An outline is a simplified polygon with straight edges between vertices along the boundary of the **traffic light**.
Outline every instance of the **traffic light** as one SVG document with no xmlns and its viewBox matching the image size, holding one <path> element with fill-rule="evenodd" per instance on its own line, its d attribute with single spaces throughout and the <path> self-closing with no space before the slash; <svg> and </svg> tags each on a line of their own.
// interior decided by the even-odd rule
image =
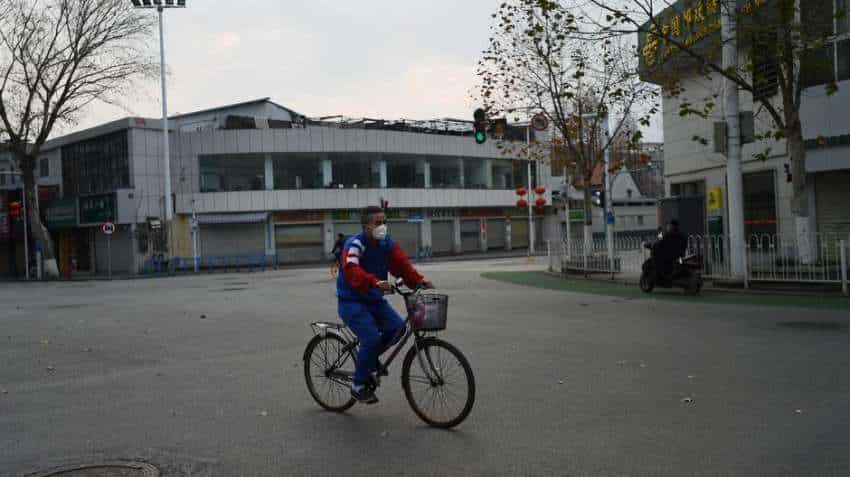
<svg viewBox="0 0 850 477">
<path fill-rule="evenodd" d="M 486 129 L 487 121 L 486 112 L 483 108 L 479 108 L 474 111 L 474 137 L 477 144 L 483 144 L 486 140 Z"/>
</svg>

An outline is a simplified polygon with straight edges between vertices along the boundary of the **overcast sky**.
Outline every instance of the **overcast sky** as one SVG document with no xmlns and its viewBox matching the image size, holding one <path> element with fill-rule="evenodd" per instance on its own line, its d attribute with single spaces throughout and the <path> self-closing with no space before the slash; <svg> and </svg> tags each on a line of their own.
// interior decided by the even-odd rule
<svg viewBox="0 0 850 477">
<path fill-rule="evenodd" d="M 264 97 L 309 116 L 340 114 L 357 117 L 428 119 L 450 117 L 471 119 L 470 92 L 475 85 L 475 66 L 483 49 L 487 46 L 491 14 L 497 10 L 500 0 L 362 0 L 358 2 L 338 0 L 187 0 L 188 8 L 165 11 L 169 114 L 175 114 Z M 159 82 L 151 82 L 126 101 L 126 110 L 104 105 L 95 105 L 75 129 L 88 127 L 129 115 L 151 117 L 161 116 Z M 157 43 L 152 42 L 152 54 L 158 54 Z"/>
</svg>

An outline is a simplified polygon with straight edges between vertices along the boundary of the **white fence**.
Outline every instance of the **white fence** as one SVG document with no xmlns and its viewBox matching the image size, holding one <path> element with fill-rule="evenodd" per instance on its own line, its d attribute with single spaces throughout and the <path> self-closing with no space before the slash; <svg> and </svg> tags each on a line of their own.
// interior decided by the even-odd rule
<svg viewBox="0 0 850 477">
<path fill-rule="evenodd" d="M 848 289 L 848 248 L 850 237 L 836 234 L 817 234 L 811 243 L 802 245 L 807 248 L 802 251 L 795 237 L 761 234 L 749 236 L 745 244 L 746 270 L 743 278 L 746 286 L 751 282 L 775 282 L 840 284 L 846 294 Z M 649 252 L 642 244 L 653 237 L 614 237 L 613 258 L 608 257 L 607 244 L 605 238 L 595 238 L 586 249 L 583 240 L 573 240 L 568 243 L 549 243 L 550 270 L 559 272 L 600 273 L 636 277 L 641 273 L 641 265 L 649 256 Z M 718 235 L 688 236 L 688 252 L 697 254 L 702 258 L 703 273 L 706 278 L 717 280 L 732 280 L 729 256 L 729 237 Z"/>
</svg>

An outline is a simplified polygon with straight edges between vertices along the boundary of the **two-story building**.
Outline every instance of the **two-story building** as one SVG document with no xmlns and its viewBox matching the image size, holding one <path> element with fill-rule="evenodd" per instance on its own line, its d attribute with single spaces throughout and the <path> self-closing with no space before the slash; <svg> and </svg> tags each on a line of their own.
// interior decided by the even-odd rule
<svg viewBox="0 0 850 477">
<path fill-rule="evenodd" d="M 804 88 L 800 113 L 807 152 L 805 168 L 811 232 L 823 236 L 850 236 L 850 209 L 846 205 L 850 183 L 850 22 L 845 15 L 838 14 L 847 3 L 842 0 L 814 0 L 800 3 L 804 22 L 819 22 L 829 26 L 824 44 L 814 46 L 803 55 L 801 79 Z M 728 234 L 726 179 L 726 157 L 715 151 L 714 124 L 724 120 L 723 81 L 719 74 L 710 73 L 679 57 L 662 41 L 647 43 L 642 37 L 642 79 L 662 85 L 666 195 L 704 198 L 706 223 L 701 233 Z M 797 236 L 791 208 L 792 189 L 788 149 L 785 140 L 757 140 L 742 146 L 745 233 L 747 237 L 775 235 L 790 237 Z M 708 49 L 719 43 L 720 27 L 719 10 L 708 6 L 718 3 L 680 0 L 656 17 L 667 31 L 675 33 L 680 41 Z M 752 94 L 742 90 L 739 94 L 741 111 L 754 112 L 755 137 L 773 128 L 770 117 L 759 105 L 761 98 L 780 103 L 779 91 L 775 73 L 776 63 L 751 54 L 761 44 L 747 36 L 745 22 L 741 32 L 739 60 L 742 72 L 756 67 L 766 79 L 757 85 L 755 102 Z M 695 115 L 680 116 L 680 106 L 685 102 L 698 110 L 708 102 L 716 105 L 707 117 Z M 753 9 L 771 7 L 764 1 L 739 1 L 739 5 Z M 837 81 L 838 92 L 829 96 L 826 84 Z M 670 87 L 674 83 L 677 95 Z"/>
<path fill-rule="evenodd" d="M 163 234 L 160 221 L 164 214 L 162 129 L 159 119 L 126 118 L 48 141 L 44 154 L 61 156 L 62 200 L 76 203 L 77 224 L 60 232 L 60 268 L 74 265 L 76 270 L 104 271 L 109 247 L 115 273 L 137 273 L 149 258 L 168 249 L 173 256 L 192 257 L 194 238 L 201 259 L 216 257 L 262 257 L 279 264 L 327 260 L 337 233 L 352 234 L 359 231 L 359 209 L 387 201 L 390 233 L 412 257 L 511 250 L 529 247 L 528 211 L 515 208 L 515 187 L 528 185 L 527 162 L 504 155 L 493 140 L 478 146 L 467 131 L 448 123 L 311 120 L 266 98 L 177 116 L 170 119 L 170 158 L 174 221 L 171 234 Z M 538 210 L 535 225 L 537 243 L 544 240 L 544 213 Z M 99 226 L 109 219 L 118 225 L 108 244 Z M 540 166 L 540 184 L 548 180 L 548 167 Z M 536 185 L 538 172 L 534 168 L 531 179 Z"/>
</svg>

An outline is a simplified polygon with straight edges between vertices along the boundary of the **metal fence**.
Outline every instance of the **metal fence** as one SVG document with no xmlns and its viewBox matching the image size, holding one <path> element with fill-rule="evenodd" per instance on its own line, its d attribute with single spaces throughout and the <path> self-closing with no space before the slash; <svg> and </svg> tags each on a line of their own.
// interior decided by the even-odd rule
<svg viewBox="0 0 850 477">
<path fill-rule="evenodd" d="M 848 292 L 848 248 L 850 236 L 835 234 L 815 234 L 808 243 L 799 243 L 796 237 L 777 234 L 760 234 L 747 237 L 745 245 L 745 272 L 743 278 L 745 285 L 755 282 L 821 283 L 841 285 L 844 292 Z M 655 237 L 615 237 L 613 244 L 614 257 L 608 257 L 607 244 L 605 238 L 595 238 L 585 247 L 584 240 L 571 240 L 569 245 L 565 242 L 552 242 L 548 244 L 550 270 L 565 273 L 608 273 L 615 275 L 636 277 L 640 276 L 642 263 L 649 257 L 649 251 L 642 245 Z M 733 280 L 729 257 L 730 241 L 727 235 L 694 235 L 688 237 L 688 253 L 698 254 L 701 258 L 704 277 L 715 280 Z"/>
</svg>

